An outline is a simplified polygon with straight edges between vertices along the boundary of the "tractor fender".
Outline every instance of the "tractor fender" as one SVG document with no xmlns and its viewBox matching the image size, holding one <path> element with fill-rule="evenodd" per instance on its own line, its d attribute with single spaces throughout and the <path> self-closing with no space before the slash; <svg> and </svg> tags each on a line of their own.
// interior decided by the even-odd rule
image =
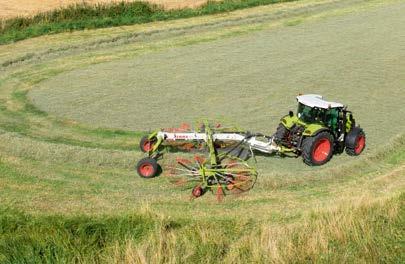
<svg viewBox="0 0 405 264">
<path fill-rule="evenodd" d="M 329 131 L 329 129 L 319 124 L 311 124 L 307 126 L 302 135 L 306 137 L 309 136 L 314 136 L 319 133 L 325 131 Z"/>
<path fill-rule="evenodd" d="M 307 126 L 302 135 L 298 143 L 298 148 L 301 150 L 302 143 L 304 139 L 304 138 L 314 136 L 324 131 L 330 132 L 331 131 L 327 128 L 321 125 L 317 124 L 311 124 Z"/>
</svg>

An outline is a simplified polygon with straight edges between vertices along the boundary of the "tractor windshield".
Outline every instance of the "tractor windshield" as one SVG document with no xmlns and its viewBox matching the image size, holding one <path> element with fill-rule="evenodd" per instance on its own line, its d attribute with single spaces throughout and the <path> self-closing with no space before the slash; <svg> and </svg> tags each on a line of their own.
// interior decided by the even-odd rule
<svg viewBox="0 0 405 264">
<path fill-rule="evenodd" d="M 299 103 L 298 106 L 297 115 L 302 121 L 306 123 L 310 123 L 315 122 L 319 114 L 319 109 L 308 106 L 301 103 Z"/>
<path fill-rule="evenodd" d="M 333 130 L 336 130 L 339 117 L 339 109 L 337 108 L 325 109 L 314 107 L 312 107 L 299 103 L 298 108 L 297 115 L 299 119 L 306 123 L 320 122 L 329 127 Z"/>
</svg>

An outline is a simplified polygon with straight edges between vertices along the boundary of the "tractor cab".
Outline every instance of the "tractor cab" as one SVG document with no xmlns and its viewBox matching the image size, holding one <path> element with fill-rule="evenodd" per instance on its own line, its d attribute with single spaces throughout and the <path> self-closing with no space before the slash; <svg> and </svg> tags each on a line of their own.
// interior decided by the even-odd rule
<svg viewBox="0 0 405 264">
<path fill-rule="evenodd" d="M 321 95 L 307 94 L 309 95 L 303 95 L 297 96 L 298 105 L 297 114 L 298 119 L 304 123 L 308 124 L 315 123 L 319 123 L 329 128 L 333 131 L 337 131 L 338 127 L 339 116 L 343 109 L 344 105 L 340 103 L 325 101 Z"/>
</svg>

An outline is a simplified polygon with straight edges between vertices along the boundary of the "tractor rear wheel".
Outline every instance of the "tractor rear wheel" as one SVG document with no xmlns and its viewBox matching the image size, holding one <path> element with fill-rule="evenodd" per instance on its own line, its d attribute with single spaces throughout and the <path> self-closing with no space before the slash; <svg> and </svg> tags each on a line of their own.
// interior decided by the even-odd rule
<svg viewBox="0 0 405 264">
<path fill-rule="evenodd" d="M 364 132 L 361 128 L 357 127 L 355 127 L 347 134 L 345 139 L 346 153 L 351 156 L 357 156 L 361 154 L 364 149 L 366 145 L 366 136 Z"/>
<path fill-rule="evenodd" d="M 156 139 L 155 138 L 151 139 L 150 140 L 148 136 L 145 136 L 141 138 L 140 144 L 140 148 L 142 152 L 148 152 L 152 150 L 155 143 L 156 143 Z"/>
<path fill-rule="evenodd" d="M 305 138 L 302 145 L 302 153 L 303 161 L 308 165 L 313 166 L 317 166 L 322 165 L 328 162 L 332 158 L 333 152 L 333 138 L 330 133 L 325 131 L 318 134 L 314 136 Z"/>
<path fill-rule="evenodd" d="M 152 158 L 147 157 L 140 160 L 137 165 L 137 172 L 140 177 L 145 178 L 151 178 L 155 177 L 158 173 L 159 168 L 158 164 L 156 160 Z"/>
</svg>

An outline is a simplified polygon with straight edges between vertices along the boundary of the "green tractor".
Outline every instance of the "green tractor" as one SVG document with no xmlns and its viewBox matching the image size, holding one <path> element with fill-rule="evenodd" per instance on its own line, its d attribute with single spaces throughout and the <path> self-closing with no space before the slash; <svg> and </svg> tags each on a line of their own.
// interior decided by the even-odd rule
<svg viewBox="0 0 405 264">
<path fill-rule="evenodd" d="M 274 140 L 277 145 L 281 146 L 281 153 L 292 153 L 297 156 L 302 156 L 305 163 L 311 166 L 316 166 L 325 164 L 331 159 L 334 154 L 340 154 L 345 150 L 348 155 L 355 156 L 360 155 L 365 148 L 366 140 L 366 136 L 362 128 L 356 125 L 352 112 L 348 111 L 343 104 L 324 100 L 322 96 L 311 94 L 301 95 L 297 97 L 298 105 L 298 109 L 296 115 L 291 111 L 287 115 L 282 118 L 280 123 L 274 136 Z"/>
</svg>

